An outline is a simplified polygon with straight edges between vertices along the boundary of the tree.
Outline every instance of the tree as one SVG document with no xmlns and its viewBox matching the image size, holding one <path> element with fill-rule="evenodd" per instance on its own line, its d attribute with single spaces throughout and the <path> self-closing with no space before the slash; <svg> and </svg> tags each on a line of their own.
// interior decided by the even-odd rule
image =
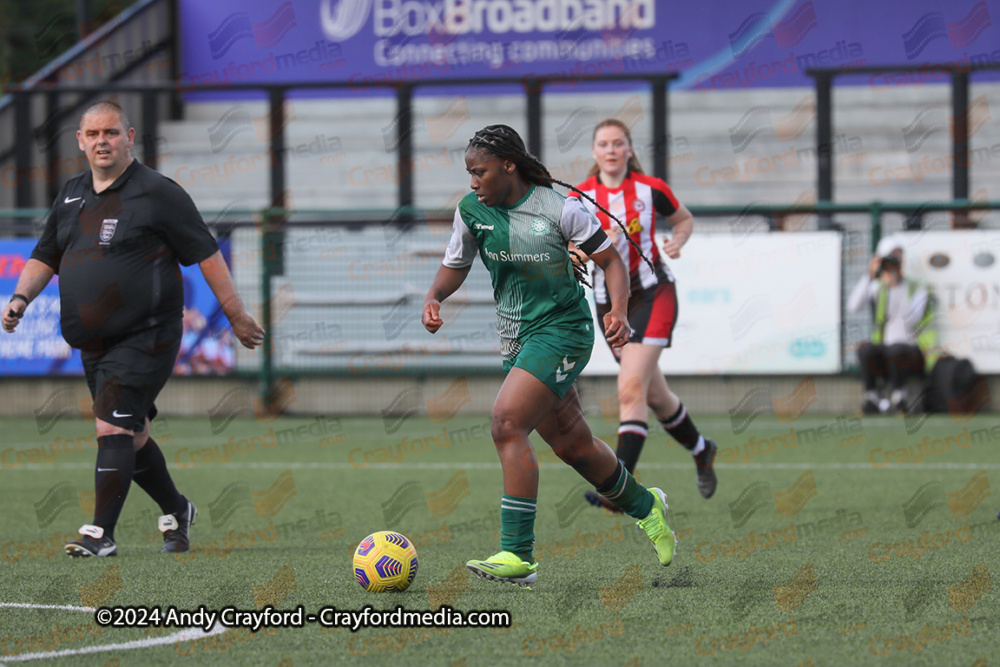
<svg viewBox="0 0 1000 667">
<path fill-rule="evenodd" d="M 0 16 L 4 17 L 0 25 L 0 80 L 5 88 L 15 85 L 31 75 L 56 58 L 80 40 L 82 36 L 90 33 L 131 5 L 136 0 L 87 0 L 89 19 L 83 25 L 79 22 L 77 13 L 79 0 L 0 0 Z"/>
</svg>

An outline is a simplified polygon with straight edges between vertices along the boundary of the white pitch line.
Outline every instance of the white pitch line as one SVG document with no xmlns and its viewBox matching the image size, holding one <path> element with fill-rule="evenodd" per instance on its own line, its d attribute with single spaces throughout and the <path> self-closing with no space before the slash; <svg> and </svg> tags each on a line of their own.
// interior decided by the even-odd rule
<svg viewBox="0 0 1000 667">
<path fill-rule="evenodd" d="M 773 469 L 777 470 L 786 469 L 824 469 L 867 470 L 880 471 L 884 470 L 903 471 L 935 470 L 1000 469 L 1000 463 L 944 463 L 892 464 L 876 467 L 868 463 L 856 463 L 798 463 L 776 464 L 716 464 L 716 468 L 732 470 L 737 469 Z M 647 467 L 653 467 L 652 463 Z"/>
<path fill-rule="evenodd" d="M 224 432 L 214 436 L 200 436 L 173 438 L 164 443 L 159 443 L 161 448 L 168 450 L 175 447 L 200 448 L 224 445 L 232 439 L 249 441 L 251 437 L 260 438 L 261 434 L 236 435 Z M 4 443 L 4 449 L 13 449 L 17 452 L 49 447 L 57 440 L 74 443 L 88 447 L 87 451 L 96 451 L 96 436 L 86 436 L 52 437 L 47 434 L 29 442 L 16 442 Z M 737 439 L 761 433 L 779 434 L 788 432 L 781 430 L 781 425 L 767 424 L 759 424 L 750 426 L 731 436 L 726 431 L 723 437 Z M 789 422 L 783 426 L 800 431 L 835 424 L 837 418 L 825 419 L 820 417 L 802 418 L 794 422 Z M 905 430 L 904 422 L 890 419 L 873 421 L 863 425 L 862 431 L 877 430 L 895 430 L 904 436 Z M 597 437 L 604 439 L 617 437 L 614 433 L 598 429 L 592 429 Z M 94 447 L 78 442 L 85 437 L 95 443 Z M 295 443 L 296 446 L 311 446 L 309 442 Z M 416 436 L 421 439 L 433 434 L 428 433 Z M 62 456 L 84 453 L 80 451 Z M 318 437 L 314 444 L 319 445 Z"/>
<path fill-rule="evenodd" d="M 67 605 L 54 605 L 27 603 L 8 603 L 0 602 L 0 607 L 28 609 L 49 609 L 86 612 L 95 612 L 96 608 Z"/>
<path fill-rule="evenodd" d="M 350 470 L 354 471 L 379 470 L 501 470 L 500 464 L 479 462 L 377 463 L 360 465 L 343 462 L 320 461 L 314 462 L 275 462 L 233 462 L 218 464 L 206 463 L 182 468 L 171 464 L 174 470 L 212 471 L 221 469 L 230 470 L 285 470 L 289 469 L 302 470 Z M 1000 469 L 1000 463 L 944 463 L 888 464 L 875 467 L 870 463 L 854 462 L 803 462 L 799 463 L 718 463 L 715 467 L 722 470 L 756 469 L 761 470 L 808 469 L 895 471 L 990 469 Z M 93 463 L 65 464 L 25 464 L 13 470 L 35 471 L 58 470 L 93 470 Z M 691 469 L 691 463 L 671 463 L 643 462 L 643 469 L 686 470 Z M 539 463 L 543 469 L 573 471 L 571 467 L 562 463 Z"/>
<path fill-rule="evenodd" d="M 74 447 L 84 447 L 88 448 L 60 455 L 65 456 L 84 453 L 90 451 L 97 452 L 96 437 L 88 438 L 86 442 L 79 442 L 83 436 L 76 437 L 62 438 L 60 437 L 46 441 L 41 436 L 38 441 L 4 443 L 4 449 L 13 449 L 17 451 L 24 451 L 50 447 L 57 439 L 63 443 L 72 443 Z M 164 443 L 157 443 L 162 447 L 166 449 L 174 447 L 199 447 L 218 446 L 226 444 L 230 439 L 220 435 L 214 438 L 197 437 L 193 438 L 183 438 L 176 442 L 172 439 Z M 251 436 L 243 438 L 236 438 L 236 440 L 249 440 Z M 89 441 L 94 441 L 94 446 L 88 445 Z M 255 435 L 251 437 L 261 438 L 261 436 Z M 316 445 L 320 442 L 317 438 Z"/>
<path fill-rule="evenodd" d="M 114 644 L 84 647 L 79 649 L 66 649 L 58 651 L 23 654 L 4 658 L 6 663 L 63 657 L 112 651 L 137 649 L 186 641 L 191 641 L 210 636 L 221 634 L 228 630 L 225 626 L 216 624 L 207 633 L 199 628 L 188 628 L 167 636 L 143 639 Z M 0 667 L 4 667 L 5 663 L 0 663 Z"/>
<path fill-rule="evenodd" d="M 768 431 L 779 432 L 784 428 L 792 428 L 796 430 L 808 430 L 822 425 L 835 426 L 839 420 L 854 422 L 861 421 L 862 425 L 861 430 L 886 430 L 890 429 L 905 432 L 906 426 L 905 418 L 900 417 L 876 418 L 872 420 L 867 420 L 851 415 L 827 416 L 816 415 L 807 417 L 803 416 L 795 420 L 786 422 L 774 422 L 773 417 L 771 422 L 752 423 L 732 437 L 738 437 L 748 431 Z M 947 417 L 933 417 L 924 421 L 931 426 L 943 426 L 948 425 L 956 427 L 971 423 L 973 419 L 960 422 L 951 420 Z M 724 424 L 727 420 L 731 422 L 731 418 L 713 414 L 713 418 L 718 418 Z M 989 416 L 982 416 L 974 420 L 980 422 L 986 422 Z M 723 437 L 728 437 L 728 430 Z"/>
</svg>

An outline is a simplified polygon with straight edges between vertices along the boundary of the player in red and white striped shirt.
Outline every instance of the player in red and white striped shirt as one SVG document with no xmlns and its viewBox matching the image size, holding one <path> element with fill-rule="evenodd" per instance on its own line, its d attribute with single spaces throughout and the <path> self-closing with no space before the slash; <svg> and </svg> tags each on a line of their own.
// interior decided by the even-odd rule
<svg viewBox="0 0 1000 667">
<path fill-rule="evenodd" d="M 616 119 L 605 119 L 594 128 L 592 152 L 596 164 L 590 176 L 577 187 L 588 196 L 581 198 L 614 242 L 630 271 L 629 323 L 633 330 L 629 345 L 612 350 L 621 366 L 618 378 L 620 419 L 617 454 L 629 472 L 634 470 L 648 433 L 648 408 L 652 409 L 663 428 L 695 457 L 699 492 L 706 498 L 713 496 L 717 483 L 713 466 L 717 447 L 713 441 L 702 436 L 677 395 L 672 392 L 657 364 L 663 347 L 670 347 L 678 309 L 674 277 L 664 263 L 654 238 L 656 214 L 666 217 L 673 227 L 672 237 L 664 241 L 661 251 L 671 259 L 677 259 L 693 228 L 693 216 L 663 180 L 645 175 L 634 153 L 628 126 Z M 603 272 L 595 267 L 594 288 L 599 322 L 610 307 Z M 587 197 L 609 211 L 625 225 L 631 244 L 621 227 Z M 594 504 L 613 508 L 594 492 L 587 492 L 587 498 Z M 636 247 L 651 260 L 652 267 L 643 259 Z"/>
</svg>

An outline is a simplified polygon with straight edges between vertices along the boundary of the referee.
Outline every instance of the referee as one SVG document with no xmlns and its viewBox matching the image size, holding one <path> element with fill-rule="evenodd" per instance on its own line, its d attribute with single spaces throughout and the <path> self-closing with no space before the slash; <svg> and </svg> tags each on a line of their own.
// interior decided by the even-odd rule
<svg viewBox="0 0 1000 667">
<path fill-rule="evenodd" d="M 136 132 L 120 106 L 106 100 L 90 107 L 81 115 L 77 142 L 89 161 L 90 171 L 67 182 L 55 200 L 40 239 L 20 275 L 16 289 L 2 315 L 2 329 L 11 334 L 30 303 L 58 272 L 62 334 L 69 345 L 80 350 L 96 419 L 98 450 L 95 471 L 96 502 L 93 524 L 81 526 L 79 539 L 64 545 L 69 556 L 116 556 L 114 530 L 133 479 L 164 512 L 157 523 L 164 536 L 164 554 L 189 551 L 189 529 L 197 514 L 196 506 L 176 489 L 160 449 L 149 435 L 150 420 L 158 414 L 153 402 L 171 375 L 181 342 L 184 293 L 178 264 L 199 266 L 240 342 L 250 350 L 263 343 L 264 331 L 244 307 L 217 244 L 189 196 L 176 183 L 135 160 L 130 153 Z"/>
</svg>

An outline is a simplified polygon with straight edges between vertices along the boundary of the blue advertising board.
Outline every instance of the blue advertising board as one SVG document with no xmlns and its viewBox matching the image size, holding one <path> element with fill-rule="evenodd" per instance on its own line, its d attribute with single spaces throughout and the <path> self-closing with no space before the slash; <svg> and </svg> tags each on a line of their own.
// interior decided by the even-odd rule
<svg viewBox="0 0 1000 667">
<path fill-rule="evenodd" d="M 58 275 L 33 301 L 13 334 L 0 331 L 0 375 L 79 375 L 83 373 L 79 351 L 71 349 L 62 337 L 59 319 L 60 311 L 58 284 Z M 0 305 L 5 307 L 10 297 L 14 293 L 18 278 L 35 245 L 35 240 L 2 240 L 0 244 Z"/>
<path fill-rule="evenodd" d="M 865 65 L 1000 62 L 1000 26 L 1000 0 L 902 0 L 823 2 L 816 0 L 709 0 L 692 4 L 657 0 L 275 0 L 267 2 L 180 0 L 183 62 L 179 85 L 322 81 L 348 82 L 352 94 L 363 94 L 386 84 L 445 78 L 544 77 L 551 87 L 571 87 L 606 74 L 677 72 L 680 76 L 673 88 L 705 90 L 812 85 L 804 70 L 813 67 L 857 68 Z M 883 85 L 914 85 L 899 74 L 845 78 L 844 83 Z M 945 74 L 905 75 L 925 78 L 922 82 L 945 82 Z"/>
<path fill-rule="evenodd" d="M 61 336 L 58 275 L 33 301 L 13 335 L 0 331 L 0 376 L 49 375 L 83 375 L 79 351 L 70 348 Z M 185 295 L 184 334 L 174 373 L 179 374 L 226 374 L 235 368 L 234 338 L 229 324 L 198 266 L 182 267 Z M 6 304 L 15 289 L 18 278 L 37 241 L 31 239 L 0 240 L 0 304 Z M 220 248 L 228 259 L 229 241 L 220 240 Z"/>
</svg>

